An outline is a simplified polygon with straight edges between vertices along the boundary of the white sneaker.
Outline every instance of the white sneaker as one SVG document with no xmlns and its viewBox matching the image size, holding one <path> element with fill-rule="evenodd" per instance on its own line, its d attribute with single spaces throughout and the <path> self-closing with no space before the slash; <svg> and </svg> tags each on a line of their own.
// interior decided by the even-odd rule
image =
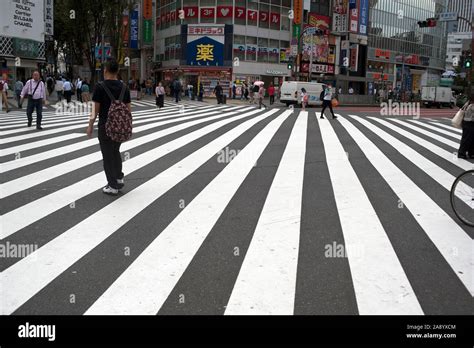
<svg viewBox="0 0 474 348">
<path fill-rule="evenodd" d="M 119 192 L 119 190 L 113 188 L 108 185 L 104 187 L 102 191 L 103 191 L 103 193 L 111 195 L 117 195 Z"/>
</svg>

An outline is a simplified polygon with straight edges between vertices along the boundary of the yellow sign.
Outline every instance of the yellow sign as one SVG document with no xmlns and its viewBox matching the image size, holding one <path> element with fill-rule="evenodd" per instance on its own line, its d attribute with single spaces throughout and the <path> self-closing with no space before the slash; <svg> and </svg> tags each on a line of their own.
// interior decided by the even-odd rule
<svg viewBox="0 0 474 348">
<path fill-rule="evenodd" d="M 214 59 L 213 53 L 214 45 L 208 44 L 200 44 L 198 45 L 197 46 L 197 50 L 198 50 L 196 58 L 197 61 L 213 61 Z"/>
</svg>

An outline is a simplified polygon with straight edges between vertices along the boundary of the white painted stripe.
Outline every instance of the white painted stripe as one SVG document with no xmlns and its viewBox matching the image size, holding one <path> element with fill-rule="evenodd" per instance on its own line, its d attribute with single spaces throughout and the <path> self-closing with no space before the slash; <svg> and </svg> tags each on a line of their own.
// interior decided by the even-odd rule
<svg viewBox="0 0 474 348">
<path fill-rule="evenodd" d="M 462 133 L 462 130 L 454 127 L 453 126 L 441 123 L 436 123 L 437 126 L 438 124 L 438 126 L 452 131 L 453 132 L 458 133 Z"/>
<path fill-rule="evenodd" d="M 416 126 L 405 121 L 403 121 L 396 119 L 387 119 L 389 120 L 397 123 L 408 128 L 416 131 L 417 132 L 425 135 L 440 142 L 457 149 L 459 148 L 459 143 L 455 142 L 444 137 Z"/>
<path fill-rule="evenodd" d="M 89 114 L 84 114 L 82 115 L 72 115 L 69 117 L 60 118 L 56 117 L 51 117 L 47 118 L 43 117 L 42 125 L 52 125 L 59 124 L 70 125 L 74 123 L 75 121 L 88 122 L 88 118 Z M 31 129 L 25 126 L 26 119 L 21 122 L 10 125 L 11 126 L 0 127 L 0 129 L 7 129 L 9 130 L 0 131 L 0 136 L 2 136 Z M 136 111 L 132 111 L 132 115 L 134 118 L 138 115 L 146 115 L 151 113 L 156 114 L 164 114 L 172 111 L 176 112 L 179 108 L 163 108 L 159 110 L 157 109 L 151 109 Z M 196 110 L 199 108 L 192 108 L 192 110 Z M 211 107 L 206 107 L 206 109 L 211 109 Z"/>
<path fill-rule="evenodd" d="M 345 242 L 345 246 L 351 271 L 359 313 L 363 315 L 392 315 L 401 314 L 406 315 L 423 314 L 421 307 L 381 223 L 365 191 L 349 161 L 343 147 L 329 121 L 317 118 L 320 126 L 326 158 Z M 337 115 L 344 125 L 345 123 L 341 116 Z"/>
<path fill-rule="evenodd" d="M 57 143 L 85 136 L 85 133 L 71 133 L 52 138 L 41 140 L 34 142 L 29 143 L 11 147 L 4 149 L 0 149 L 0 157 L 12 154 L 20 153 L 23 151 L 31 150 L 32 149 Z"/>
<path fill-rule="evenodd" d="M 308 112 L 302 110 L 297 118 L 266 199 L 249 247 L 225 311 L 225 315 L 288 315 L 293 314 L 296 289 L 297 263 L 298 259 L 303 182 L 306 147 L 306 136 Z"/>
<path fill-rule="evenodd" d="M 40 132 L 32 132 L 12 137 L 4 138 L 0 139 L 0 144 L 23 140 L 50 134 L 55 134 L 60 132 L 78 128 L 84 126 L 88 123 L 88 115 L 84 115 L 77 118 L 76 117 L 61 121 L 56 120 L 53 122 L 42 122 L 42 125 L 60 124 L 64 126 L 54 128 Z M 167 110 L 163 111 L 154 109 L 150 110 L 145 110 L 138 112 L 131 113 L 134 119 L 147 118 L 145 117 L 157 116 L 169 113 Z M 26 127 L 23 121 L 22 125 L 23 125 L 22 129 L 18 129 L 8 130 L 0 132 L 0 136 L 4 136 L 10 134 L 18 133 L 20 131 L 28 131 L 32 129 L 27 127 Z M 179 110 L 175 108 L 174 112 L 176 113 Z M 210 106 L 205 109 L 212 109 Z M 195 108 L 191 109 L 195 111 Z"/>
<path fill-rule="evenodd" d="M 37 162 L 48 159 L 85 148 L 96 144 L 98 139 L 88 139 L 77 143 L 60 147 L 33 155 L 10 160 L 12 161 L 0 163 L 0 173 L 6 172 L 15 169 Z M 217 112 L 222 112 L 218 108 L 214 108 L 214 111 L 202 110 L 207 113 L 205 115 L 200 111 L 195 111 L 187 113 L 186 116 L 176 119 L 176 115 L 172 115 L 161 117 L 155 122 L 138 127 L 134 127 L 134 135 L 150 129 L 171 123 L 184 121 L 205 116 L 209 116 L 213 115 Z M 135 125 L 151 121 L 148 119 L 139 121 L 134 121 L 134 125 Z M 252 108 L 240 108 L 239 111 L 242 112 Z M 139 117 L 134 117 L 135 120 Z M 156 115 L 150 115 L 153 117 Z"/>
<path fill-rule="evenodd" d="M 216 177 L 209 185 L 194 198 L 180 214 L 176 217 L 86 312 L 87 315 L 102 314 L 156 314 L 159 310 L 182 275 L 203 242 L 234 195 L 277 130 L 291 112 L 286 111 L 267 125 Z M 158 186 L 152 190 L 161 190 Z M 125 298 L 129 299 L 124 303 Z M 160 263 L 160 267 L 155 266 Z"/>
<path fill-rule="evenodd" d="M 8 284 L 8 290 L 2 298 L 1 314 L 10 314 L 73 264 L 83 257 L 145 208 L 196 170 L 220 150 L 258 122 L 273 114 L 278 110 L 270 110 L 264 114 L 246 121 L 217 138 L 169 168 L 125 195 L 118 198 L 108 205 L 8 268 L 0 274 L 0 284 Z M 196 131 L 181 138 L 124 162 L 124 172 L 130 172 L 188 143 L 191 139 L 200 137 L 231 122 L 230 120 L 225 120 Z M 69 193 L 79 189 L 89 192 L 90 186 L 83 185 L 85 181 L 91 184 L 91 179 L 86 179 L 76 188 L 68 187 Z M 194 235 L 189 233 L 189 228 L 186 228 L 186 238 L 181 240 L 185 246 L 191 245 Z M 93 184 L 94 191 L 103 176 L 98 174 L 94 176 L 94 181 L 99 181 Z M 157 268 L 155 259 L 152 266 L 157 271 L 166 267 L 166 263 Z M 200 214 L 197 221 L 202 225 L 202 219 L 207 219 L 206 215 Z M 221 192 L 214 190 L 208 190 L 214 195 L 220 196 Z M 143 282 L 150 279 L 148 274 L 144 274 Z M 73 197 L 70 193 L 67 202 Z M 153 298 L 157 298 L 158 294 L 154 294 Z M 133 298 L 139 298 L 136 293 Z M 214 211 L 208 209 L 210 214 Z M 169 258 L 167 262 L 174 261 Z M 220 185 L 224 189 L 226 185 Z M 179 256 L 175 253 L 173 257 Z M 241 118 L 246 116 L 236 116 Z"/>
<path fill-rule="evenodd" d="M 352 137 L 365 155 L 391 188 L 404 204 L 440 252 L 469 292 L 474 296 L 474 285 L 472 281 L 474 262 L 472 255 L 473 241 L 459 225 L 422 190 L 415 184 L 397 167 L 368 139 L 355 127 L 345 119 L 341 119 L 340 122 Z M 378 262 L 386 259 L 386 255 L 380 258 Z"/>
<path fill-rule="evenodd" d="M 101 188 L 104 184 L 104 174 L 101 172 L 72 185 L 64 188 L 31 202 L 5 214 L 0 217 L 0 239 L 5 238 L 23 228 L 67 205 L 78 200 L 87 195 Z M 197 130 L 130 159 L 124 162 L 124 173 L 129 174 L 149 164 L 167 154 L 225 125 L 235 121 L 259 113 L 258 109 L 236 116 L 227 118 L 204 127 Z M 140 138 L 146 138 L 146 142 L 164 135 L 170 129 L 159 132 L 150 134 Z"/>
<path fill-rule="evenodd" d="M 397 151 L 416 166 L 423 171 L 430 177 L 436 181 L 448 191 L 447 194 L 449 194 L 452 185 L 456 178 L 456 177 L 452 175 L 405 144 L 393 136 L 360 117 L 355 115 L 349 115 L 349 117 L 353 118 L 380 137 L 382 139 L 387 142 Z M 465 203 L 471 200 L 462 194 L 461 196 L 461 192 L 472 192 L 472 188 L 460 181 L 460 189 L 457 193 L 458 197 Z M 453 157 L 451 153 L 451 158 Z"/>
<path fill-rule="evenodd" d="M 57 177 L 73 171 L 101 160 L 102 156 L 101 151 L 96 152 L 70 160 L 18 178 L 4 183 L 0 185 L 1 198 L 4 198 Z M 204 118 L 186 123 L 182 123 L 164 130 L 160 131 L 125 142 L 121 147 L 121 151 L 127 151 L 141 145 L 159 138 L 196 125 L 218 119 L 224 116 L 220 112 L 218 115 L 207 117 L 207 115 L 214 114 L 217 112 L 207 112 L 206 116 L 201 115 L 186 118 L 193 119 L 200 116 Z M 176 120 L 170 120 L 166 122 L 160 122 L 149 124 L 142 127 L 145 129 L 149 129 L 157 127 L 167 123 L 172 123 Z M 235 111 L 224 115 L 230 116 L 239 112 Z"/>
<path fill-rule="evenodd" d="M 474 164 L 467 161 L 463 159 L 458 159 L 453 153 L 446 150 L 438 146 L 395 125 L 379 118 L 373 117 L 368 117 L 371 119 L 381 124 L 403 136 L 415 142 L 419 145 L 427 149 L 438 156 L 462 169 L 467 170 L 474 169 Z"/>
<path fill-rule="evenodd" d="M 459 140 L 461 139 L 461 136 L 457 134 L 453 134 L 453 132 L 450 132 L 448 131 L 427 123 L 414 120 L 408 120 L 408 121 L 418 125 L 423 126 L 427 128 L 435 131 L 439 133 L 447 135 L 451 137 L 453 137 Z"/>
</svg>

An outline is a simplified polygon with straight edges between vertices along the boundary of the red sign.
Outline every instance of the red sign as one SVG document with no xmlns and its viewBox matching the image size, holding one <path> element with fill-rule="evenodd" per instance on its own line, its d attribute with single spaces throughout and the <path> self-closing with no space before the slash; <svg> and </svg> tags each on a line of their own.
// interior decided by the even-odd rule
<svg viewBox="0 0 474 348">
<path fill-rule="evenodd" d="M 198 16 L 198 6 L 194 6 L 190 7 L 183 7 L 184 11 L 184 14 L 185 18 L 197 18 Z"/>
<path fill-rule="evenodd" d="M 143 3 L 143 18 L 146 19 L 152 19 L 153 12 L 152 9 L 152 0 L 144 0 Z"/>
<path fill-rule="evenodd" d="M 321 29 L 325 29 L 329 28 L 330 18 L 326 16 L 320 15 L 313 13 L 309 13 L 308 18 L 308 23 L 310 27 L 315 27 Z"/>
<path fill-rule="evenodd" d="M 390 58 L 390 51 L 386 50 L 384 50 L 376 48 L 375 51 L 375 56 L 376 58 L 380 58 L 389 60 Z"/>
<path fill-rule="evenodd" d="M 261 11 L 260 10 L 259 15 L 260 22 L 268 22 L 269 18 L 269 13 L 267 12 Z"/>
<path fill-rule="evenodd" d="M 224 26 L 193 26 L 189 25 L 188 28 L 188 34 L 191 35 L 224 35 Z"/>
<path fill-rule="evenodd" d="M 172 13 L 168 12 L 166 14 L 166 22 L 170 22 L 171 14 Z"/>
<path fill-rule="evenodd" d="M 350 31 L 354 33 L 357 33 L 358 31 L 358 17 L 359 13 L 358 9 L 359 5 L 359 1 L 358 0 L 354 0 L 356 1 L 356 8 L 350 10 Z"/>
<path fill-rule="evenodd" d="M 244 7 L 235 7 L 235 18 L 241 19 L 245 19 L 245 12 L 246 8 Z"/>
<path fill-rule="evenodd" d="M 201 7 L 201 18 L 214 18 L 215 16 L 215 8 L 213 7 Z"/>
<path fill-rule="evenodd" d="M 258 18 L 258 11 L 256 10 L 249 10 L 251 9 L 247 10 L 247 19 L 250 20 L 256 21 Z"/>
<path fill-rule="evenodd" d="M 224 18 L 231 18 L 233 14 L 233 7 L 231 6 L 217 6 L 217 17 Z"/>
<path fill-rule="evenodd" d="M 129 37 L 129 26 L 128 28 L 129 19 L 128 15 L 124 15 L 123 18 L 123 28 L 122 39 L 123 45 L 124 47 L 128 47 Z"/>
<path fill-rule="evenodd" d="M 270 17 L 271 24 L 279 24 L 280 22 L 280 14 L 278 13 L 272 13 L 271 12 Z"/>
<path fill-rule="evenodd" d="M 301 24 L 302 20 L 303 12 L 303 1 L 301 0 L 294 0 L 293 3 L 294 18 L 293 20 L 294 24 Z"/>
</svg>

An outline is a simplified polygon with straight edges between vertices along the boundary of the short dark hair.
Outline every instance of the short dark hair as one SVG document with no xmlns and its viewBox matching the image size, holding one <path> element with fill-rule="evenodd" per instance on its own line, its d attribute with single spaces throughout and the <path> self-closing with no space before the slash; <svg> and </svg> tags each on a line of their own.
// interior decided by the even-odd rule
<svg viewBox="0 0 474 348">
<path fill-rule="evenodd" d="M 105 63 L 105 67 L 108 72 L 112 74 L 117 74 L 119 69 L 119 67 L 118 63 L 115 59 L 111 59 Z"/>
</svg>

